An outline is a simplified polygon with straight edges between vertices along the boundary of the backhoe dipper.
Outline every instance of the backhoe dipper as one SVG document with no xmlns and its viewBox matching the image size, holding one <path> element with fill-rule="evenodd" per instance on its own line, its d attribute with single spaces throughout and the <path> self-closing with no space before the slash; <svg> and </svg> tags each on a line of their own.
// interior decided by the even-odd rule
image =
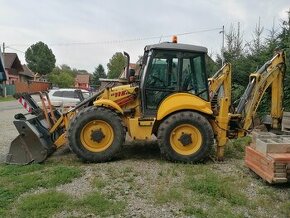
<svg viewBox="0 0 290 218">
<path fill-rule="evenodd" d="M 257 71 L 251 74 L 249 84 L 237 107 L 231 110 L 231 64 L 225 64 L 212 78 L 208 79 L 205 60 L 208 51 L 205 47 L 169 42 L 145 46 L 139 78 L 132 83 L 133 70 L 129 70 L 129 57 L 126 74 L 127 84 L 120 86 L 109 85 L 97 94 L 85 100 L 67 113 L 59 114 L 51 107 L 49 110 L 37 108 L 32 105 L 33 111 L 28 115 L 17 114 L 15 123 L 20 135 L 11 145 L 10 151 L 7 157 L 7 162 L 25 164 L 32 162 L 41 162 L 56 149 L 67 143 L 75 154 L 85 162 L 102 162 L 111 160 L 120 151 L 125 140 L 126 132 L 133 140 L 150 140 L 153 134 L 157 137 L 161 153 L 167 160 L 191 163 L 203 160 L 208 154 L 210 148 L 216 140 L 217 150 L 217 158 L 222 160 L 224 152 L 224 146 L 229 138 L 241 137 L 247 134 L 258 106 L 265 91 L 270 86 L 272 90 L 272 97 L 271 112 L 273 128 L 279 128 L 282 117 L 283 80 L 285 71 L 285 56 L 284 52 L 278 52 L 271 60 L 267 62 Z M 42 154 L 39 159 L 38 151 Z"/>
</svg>

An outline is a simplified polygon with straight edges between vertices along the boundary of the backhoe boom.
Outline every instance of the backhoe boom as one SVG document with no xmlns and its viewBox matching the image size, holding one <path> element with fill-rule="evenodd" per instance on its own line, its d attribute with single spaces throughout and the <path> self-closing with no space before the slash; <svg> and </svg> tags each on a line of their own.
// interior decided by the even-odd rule
<svg viewBox="0 0 290 218">
<path fill-rule="evenodd" d="M 279 52 L 269 61 L 264 64 L 258 71 L 251 74 L 250 77 L 250 81 L 244 93 L 241 98 L 236 110 L 236 114 L 242 114 L 242 119 L 243 129 L 244 131 L 249 129 L 252 123 L 253 118 L 264 94 L 267 89 L 271 86 L 271 94 L 272 92 L 271 101 L 271 116 L 273 121 L 271 126 L 274 128 L 279 128 L 280 123 L 282 119 L 283 113 L 282 103 L 283 99 L 283 80 L 285 72 L 285 56 L 284 52 Z"/>
</svg>

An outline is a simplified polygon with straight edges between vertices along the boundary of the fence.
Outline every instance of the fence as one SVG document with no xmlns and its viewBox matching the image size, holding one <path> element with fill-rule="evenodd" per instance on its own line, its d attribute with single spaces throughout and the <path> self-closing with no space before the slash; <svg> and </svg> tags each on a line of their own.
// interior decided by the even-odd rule
<svg viewBox="0 0 290 218">
<path fill-rule="evenodd" d="M 24 92 L 31 93 L 41 91 L 46 91 L 51 88 L 51 86 L 52 84 L 48 82 L 32 81 L 27 82 L 29 83 L 21 82 L 16 82 L 15 85 L 16 89 L 16 93 L 20 93 Z"/>
<path fill-rule="evenodd" d="M 15 85 L 5 85 L 6 89 L 6 95 L 11 95 L 11 96 L 15 94 L 16 93 L 16 89 Z M 2 89 L 4 89 L 2 84 L 0 84 L 0 96 L 3 96 L 4 94 L 4 90 Z"/>
</svg>

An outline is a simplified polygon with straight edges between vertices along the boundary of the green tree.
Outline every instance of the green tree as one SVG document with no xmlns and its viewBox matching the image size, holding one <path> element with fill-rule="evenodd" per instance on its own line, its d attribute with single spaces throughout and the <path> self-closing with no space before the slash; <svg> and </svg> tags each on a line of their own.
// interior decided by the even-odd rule
<svg viewBox="0 0 290 218">
<path fill-rule="evenodd" d="M 50 48 L 44 43 L 40 41 L 35 44 L 32 45 L 26 50 L 25 55 L 25 59 L 27 63 L 29 68 L 33 71 L 43 75 L 47 74 L 51 72 L 55 66 L 56 61 L 55 56 Z"/>
<path fill-rule="evenodd" d="M 237 28 L 235 28 L 232 24 L 230 27 L 229 31 L 225 33 L 225 44 L 224 55 L 225 61 L 232 64 L 232 87 L 234 88 L 234 92 L 232 96 L 232 102 L 235 102 L 242 94 L 248 82 L 249 70 L 247 66 L 248 65 L 244 49 L 245 46 L 243 42 L 243 37 L 241 33 L 240 25 L 238 24 Z M 221 57 L 218 57 L 217 63 L 221 64 Z"/>
<path fill-rule="evenodd" d="M 62 65 L 59 67 L 55 67 L 52 72 L 48 75 L 48 79 L 52 84 L 61 88 L 66 88 L 71 87 L 74 85 L 75 77 L 75 72 L 67 65 Z"/>
<path fill-rule="evenodd" d="M 282 30 L 278 37 L 280 44 L 280 48 L 285 51 L 288 56 L 288 57 L 286 60 L 286 67 L 287 65 L 285 78 L 284 85 L 284 98 L 283 100 L 285 111 L 290 111 L 290 57 L 289 59 L 290 53 L 290 8 L 289 8 L 287 20 L 283 21 L 282 22 Z"/>
<path fill-rule="evenodd" d="M 107 76 L 105 72 L 105 70 L 103 66 L 104 65 L 99 64 L 97 68 L 95 68 L 95 71 L 93 73 L 92 80 L 92 84 L 96 85 L 100 85 L 101 83 L 99 79 L 102 78 L 106 78 Z"/>
<path fill-rule="evenodd" d="M 212 60 L 212 56 L 213 55 L 210 54 L 206 55 L 205 59 L 206 65 L 207 75 L 211 77 L 212 76 L 219 70 L 220 66 L 219 67 L 218 63 L 214 62 L 213 58 Z"/>
<path fill-rule="evenodd" d="M 108 65 L 107 63 L 108 73 L 108 78 L 118 78 L 123 71 L 125 66 L 126 66 L 126 59 L 124 55 L 120 52 L 116 52 L 109 61 Z"/>
<path fill-rule="evenodd" d="M 240 28 L 240 24 L 238 22 L 238 25 L 237 30 L 232 24 L 230 27 L 229 32 L 226 32 L 225 35 L 226 43 L 226 47 L 224 53 L 225 60 L 228 62 L 232 62 L 232 60 L 235 60 L 239 58 L 243 55 L 243 50 L 244 46 L 243 39 Z"/>
</svg>

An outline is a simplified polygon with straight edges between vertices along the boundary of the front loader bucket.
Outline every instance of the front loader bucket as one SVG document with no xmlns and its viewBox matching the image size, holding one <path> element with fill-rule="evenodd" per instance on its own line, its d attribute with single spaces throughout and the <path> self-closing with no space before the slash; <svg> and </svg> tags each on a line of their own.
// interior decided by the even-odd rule
<svg viewBox="0 0 290 218">
<path fill-rule="evenodd" d="M 31 163 L 40 163 L 44 161 L 54 150 L 51 140 L 40 133 L 36 127 L 26 120 L 15 120 L 14 124 L 18 131 L 20 135 L 15 138 L 12 142 L 10 146 L 9 152 L 6 158 L 6 163 L 11 164 L 18 164 L 23 165 Z"/>
</svg>

